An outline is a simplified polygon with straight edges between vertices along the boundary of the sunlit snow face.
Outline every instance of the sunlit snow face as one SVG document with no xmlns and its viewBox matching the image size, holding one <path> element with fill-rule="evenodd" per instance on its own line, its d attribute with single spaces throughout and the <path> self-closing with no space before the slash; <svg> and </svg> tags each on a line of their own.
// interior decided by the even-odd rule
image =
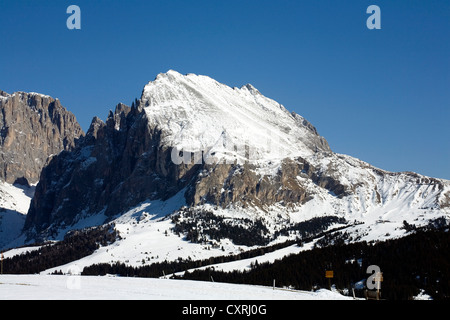
<svg viewBox="0 0 450 320">
<path fill-rule="evenodd" d="M 164 135 L 162 142 L 173 148 L 172 161 L 177 164 L 186 163 L 239 163 L 276 160 L 294 156 L 307 156 L 312 154 L 319 148 L 328 149 L 309 123 L 299 116 L 292 114 L 277 102 L 266 97 L 249 84 L 238 88 L 232 88 L 205 76 L 189 75 L 184 76 L 174 71 L 159 76 L 145 87 L 141 98 L 145 106 L 147 116 L 151 125 L 161 128 Z"/>
</svg>

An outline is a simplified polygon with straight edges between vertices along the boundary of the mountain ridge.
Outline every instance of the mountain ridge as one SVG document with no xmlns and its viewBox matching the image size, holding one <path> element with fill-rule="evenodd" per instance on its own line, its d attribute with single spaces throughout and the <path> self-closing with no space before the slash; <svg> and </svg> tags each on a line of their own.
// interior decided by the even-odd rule
<svg viewBox="0 0 450 320">
<path fill-rule="evenodd" d="M 222 227 L 242 233 L 260 232 L 264 241 L 275 242 L 298 237 L 297 224 L 319 217 L 335 217 L 329 221 L 343 221 L 355 239 L 385 239 L 403 235 L 403 221 L 424 226 L 431 220 L 441 217 L 448 219 L 450 212 L 450 181 L 428 177 L 415 173 L 394 173 L 380 169 L 353 157 L 334 153 L 326 141 L 308 121 L 275 101 L 265 97 L 250 84 L 237 88 L 231 88 L 208 77 L 191 74 L 184 76 L 173 70 L 160 75 L 143 87 L 141 98 L 130 107 L 119 103 L 108 115 L 106 122 L 95 116 L 89 129 L 74 150 L 62 152 L 52 158 L 43 170 L 27 215 L 24 230 L 28 241 L 61 239 L 68 230 L 78 227 L 100 225 L 113 222 L 122 234 L 136 222 L 148 229 L 149 237 L 153 240 L 156 226 L 170 233 L 177 229 L 177 224 L 198 225 L 196 235 L 189 235 L 190 245 L 181 239 L 173 242 L 173 247 L 198 246 L 204 241 L 234 250 L 242 247 L 233 243 L 233 237 L 213 240 L 214 225 L 203 219 L 217 215 Z M 172 214 L 180 216 L 176 222 L 170 223 L 165 219 Z M 115 252 L 116 259 L 128 260 L 124 254 Z"/>
</svg>

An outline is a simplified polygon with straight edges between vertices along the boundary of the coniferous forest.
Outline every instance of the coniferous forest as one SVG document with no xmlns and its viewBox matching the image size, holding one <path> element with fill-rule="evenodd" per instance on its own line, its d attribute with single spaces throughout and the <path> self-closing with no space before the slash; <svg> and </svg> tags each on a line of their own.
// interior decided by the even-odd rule
<svg viewBox="0 0 450 320">
<path fill-rule="evenodd" d="M 40 244 L 38 249 L 9 258 L 4 259 L 3 264 L 3 273 L 8 274 L 33 274 L 61 265 L 74 261 L 91 254 L 101 246 L 104 246 L 113 242 L 116 240 L 117 234 L 113 227 L 107 224 L 106 226 L 96 227 L 80 230 L 75 230 L 68 233 L 63 240 L 54 243 Z"/>
</svg>

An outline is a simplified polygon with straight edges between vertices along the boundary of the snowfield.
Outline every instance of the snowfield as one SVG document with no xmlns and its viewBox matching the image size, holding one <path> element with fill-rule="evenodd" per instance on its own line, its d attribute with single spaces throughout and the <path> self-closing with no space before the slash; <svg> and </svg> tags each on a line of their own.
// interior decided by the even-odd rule
<svg viewBox="0 0 450 320">
<path fill-rule="evenodd" d="M 323 289 L 314 292 L 274 289 L 270 287 L 184 280 L 177 280 L 146 278 L 133 278 L 106 276 L 47 275 L 0 275 L 0 300 L 7 300 L 347 300 L 352 299 L 335 292 Z"/>
</svg>

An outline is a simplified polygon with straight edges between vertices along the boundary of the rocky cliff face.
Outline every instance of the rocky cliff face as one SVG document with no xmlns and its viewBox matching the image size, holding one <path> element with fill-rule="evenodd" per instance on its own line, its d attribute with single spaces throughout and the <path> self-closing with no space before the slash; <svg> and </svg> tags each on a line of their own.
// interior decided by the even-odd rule
<svg viewBox="0 0 450 320">
<path fill-rule="evenodd" d="M 74 148 L 76 140 L 84 134 L 74 115 L 63 107 L 58 100 L 45 95 L 34 93 L 17 92 L 10 95 L 0 90 L 0 179 L 9 183 L 21 182 L 26 184 L 38 182 L 41 171 L 50 155 L 57 155 L 60 151 Z"/>
<path fill-rule="evenodd" d="M 86 135 L 74 151 L 61 153 L 53 158 L 43 171 L 28 213 L 24 230 L 32 229 L 49 237 L 62 225 L 69 225 L 83 217 L 98 213 L 111 217 L 147 199 L 167 199 L 184 187 L 192 174 L 187 166 L 174 166 L 170 160 L 170 148 L 161 144 L 159 128 L 149 127 L 145 112 L 139 107 L 134 109 L 120 103 L 104 122 L 98 118 L 94 118 Z"/>
<path fill-rule="evenodd" d="M 65 151 L 54 157 L 43 171 L 28 213 L 24 229 L 30 238 L 52 238 L 62 229 L 88 217 L 96 216 L 106 221 L 147 200 L 169 201 L 175 194 L 184 193 L 185 206 L 199 208 L 226 215 L 244 209 L 244 217 L 263 218 L 267 224 L 279 221 L 298 222 L 320 216 L 342 217 L 349 221 L 369 221 L 371 227 L 379 221 L 401 221 L 406 218 L 422 223 L 433 217 L 450 214 L 450 182 L 410 173 L 391 173 L 373 167 L 357 159 L 332 152 L 326 141 L 309 122 L 297 114 L 291 113 L 278 103 L 265 97 L 251 85 L 233 89 L 205 76 L 183 75 L 170 70 L 145 86 L 140 100 L 130 108 L 120 103 L 104 122 L 95 117 L 88 132 L 73 151 Z M 283 228 L 282 224 L 270 229 Z"/>
</svg>

